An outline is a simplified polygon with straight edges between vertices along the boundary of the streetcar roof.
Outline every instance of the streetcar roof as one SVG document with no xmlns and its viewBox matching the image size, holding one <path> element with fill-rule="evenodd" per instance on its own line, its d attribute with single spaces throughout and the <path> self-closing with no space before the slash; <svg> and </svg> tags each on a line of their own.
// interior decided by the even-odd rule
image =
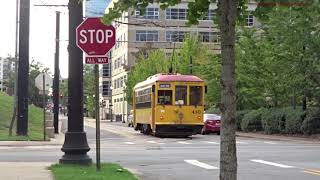
<svg viewBox="0 0 320 180">
<path fill-rule="evenodd" d="M 192 75 L 171 74 L 157 74 L 152 76 L 151 76 L 144 81 L 136 84 L 134 88 L 134 89 L 139 88 L 139 89 L 147 86 L 156 82 L 203 82 L 205 81 L 196 76 Z"/>
</svg>

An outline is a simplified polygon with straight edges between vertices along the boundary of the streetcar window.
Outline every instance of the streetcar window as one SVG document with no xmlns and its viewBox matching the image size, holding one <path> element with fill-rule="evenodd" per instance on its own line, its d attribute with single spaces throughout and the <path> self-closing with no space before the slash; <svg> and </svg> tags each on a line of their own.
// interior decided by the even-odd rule
<svg viewBox="0 0 320 180">
<path fill-rule="evenodd" d="M 190 86 L 190 96 L 189 94 L 190 100 L 190 105 L 202 105 L 202 99 L 203 99 L 202 97 L 203 91 L 201 86 Z"/>
<path fill-rule="evenodd" d="M 175 105 L 186 105 L 187 101 L 187 86 L 176 86 L 175 89 Z"/>
<path fill-rule="evenodd" d="M 158 93 L 158 104 L 167 105 L 172 105 L 172 91 L 170 90 L 159 90 Z"/>
</svg>

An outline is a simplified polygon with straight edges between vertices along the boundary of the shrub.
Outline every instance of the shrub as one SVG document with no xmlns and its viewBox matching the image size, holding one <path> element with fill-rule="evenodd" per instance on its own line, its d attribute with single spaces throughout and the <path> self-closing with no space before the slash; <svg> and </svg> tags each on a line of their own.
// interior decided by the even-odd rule
<svg viewBox="0 0 320 180">
<path fill-rule="evenodd" d="M 285 133 L 291 134 L 295 134 L 303 132 L 302 131 L 302 129 L 301 129 L 303 121 L 305 114 L 302 110 L 301 108 L 294 109 L 290 107 L 286 108 L 284 108 L 283 111 L 285 115 Z"/>
<path fill-rule="evenodd" d="M 216 106 L 212 106 L 205 111 L 205 112 L 209 114 L 221 114 L 220 110 L 219 109 L 219 108 L 214 107 Z"/>
<path fill-rule="evenodd" d="M 302 129 L 303 133 L 308 135 L 313 134 L 320 133 L 320 109 L 314 109 L 307 111 L 306 117 L 303 122 L 302 127 Z"/>
<path fill-rule="evenodd" d="M 271 109 L 266 110 L 262 113 L 261 118 L 262 126 L 265 133 L 269 134 L 278 133 L 285 130 L 285 116 L 282 110 L 283 109 L 277 109 L 273 108 Z"/>
<path fill-rule="evenodd" d="M 260 131 L 262 130 L 261 121 L 261 115 L 264 110 L 265 109 L 260 109 L 256 110 L 253 110 L 244 115 L 244 116 L 241 122 L 241 129 L 246 132 L 255 131 Z"/>
<path fill-rule="evenodd" d="M 239 130 L 240 132 L 241 128 L 241 123 L 243 118 L 246 114 L 250 112 L 250 110 L 240 110 L 242 111 L 237 111 L 236 114 L 236 120 L 237 130 Z"/>
</svg>

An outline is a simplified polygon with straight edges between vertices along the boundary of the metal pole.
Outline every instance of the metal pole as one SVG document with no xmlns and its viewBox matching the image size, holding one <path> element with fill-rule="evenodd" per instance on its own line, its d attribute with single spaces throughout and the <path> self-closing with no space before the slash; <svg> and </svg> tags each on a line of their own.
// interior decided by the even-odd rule
<svg viewBox="0 0 320 180">
<path fill-rule="evenodd" d="M 44 141 L 46 141 L 46 108 L 45 110 L 46 106 L 46 102 L 45 98 L 46 100 L 45 87 L 45 73 L 43 73 L 43 129 Z"/>
<path fill-rule="evenodd" d="M 99 102 L 99 70 L 98 65 L 95 65 L 95 74 L 96 90 L 95 94 L 96 112 L 96 165 L 97 171 L 100 171 L 101 167 L 100 160 L 100 114 L 99 109 L 100 111 Z"/>
<path fill-rule="evenodd" d="M 68 48 L 69 52 L 69 68 L 68 91 L 68 129 L 65 135 L 65 141 L 61 150 L 65 153 L 59 161 L 62 164 L 74 164 L 89 165 L 92 163 L 92 159 L 86 154 L 90 149 L 87 142 L 87 137 L 84 131 L 83 106 L 83 54 L 81 50 L 76 46 L 76 29 L 80 24 L 83 20 L 82 10 L 82 4 L 77 0 L 69 0 L 69 44 Z"/>
<path fill-rule="evenodd" d="M 19 0 L 16 0 L 16 24 L 15 47 L 15 72 L 14 89 L 14 97 L 13 112 L 10 125 L 9 132 L 9 136 L 12 136 L 12 132 L 14 124 L 17 118 L 17 103 L 18 81 L 18 48 L 19 30 Z"/>
<path fill-rule="evenodd" d="M 189 61 L 190 65 L 189 63 L 190 72 L 191 76 L 193 74 L 192 67 L 193 65 L 192 56 L 190 56 L 190 63 Z"/>
<path fill-rule="evenodd" d="M 124 111 L 125 107 L 124 108 L 125 104 L 125 88 L 123 85 L 123 97 L 122 110 L 122 123 L 125 123 Z M 123 83 L 124 85 L 124 82 Z"/>
<path fill-rule="evenodd" d="M 17 114 L 17 136 L 28 136 L 28 90 L 29 68 L 29 48 L 30 16 L 30 0 L 24 0 L 20 2 L 20 15 L 19 38 L 19 54 L 18 85 L 19 91 L 18 89 Z"/>
<path fill-rule="evenodd" d="M 54 112 L 54 131 L 57 135 L 59 132 L 58 128 L 59 120 L 59 81 L 60 77 L 59 62 L 59 48 L 60 30 L 60 13 L 58 10 L 56 13 L 56 30 L 55 49 L 55 66 L 54 75 L 53 90 L 53 94 Z"/>
</svg>

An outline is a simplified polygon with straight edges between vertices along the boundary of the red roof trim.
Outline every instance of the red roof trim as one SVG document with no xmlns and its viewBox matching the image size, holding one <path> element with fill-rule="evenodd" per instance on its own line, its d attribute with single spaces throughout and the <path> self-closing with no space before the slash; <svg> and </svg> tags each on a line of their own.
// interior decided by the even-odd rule
<svg viewBox="0 0 320 180">
<path fill-rule="evenodd" d="M 190 75 L 160 75 L 157 77 L 157 81 L 167 82 L 171 81 L 182 82 L 204 82 L 203 80 L 196 76 Z"/>
</svg>

